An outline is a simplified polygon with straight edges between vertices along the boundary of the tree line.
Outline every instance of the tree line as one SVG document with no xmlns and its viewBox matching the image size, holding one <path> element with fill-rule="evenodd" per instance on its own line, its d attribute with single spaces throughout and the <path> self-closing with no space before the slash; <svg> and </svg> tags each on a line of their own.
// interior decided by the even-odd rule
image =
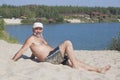
<svg viewBox="0 0 120 80">
<path fill-rule="evenodd" d="M 52 19 L 61 20 L 63 20 L 61 19 L 65 17 L 61 15 L 66 14 L 88 14 L 88 15 L 92 13 L 90 12 L 99 12 L 104 14 L 113 15 L 120 15 L 120 8 L 118 7 L 88 7 L 72 6 L 53 6 L 37 5 L 31 5 L 17 6 L 2 4 L 4 5 L 0 6 L 0 16 L 4 18 L 13 18 L 11 17 L 17 18 L 21 18 L 21 16 L 31 19 L 36 18 L 42 18 L 40 17 L 44 18 L 44 17 L 48 19 Z M 118 18 L 120 18 L 119 16 Z"/>
</svg>

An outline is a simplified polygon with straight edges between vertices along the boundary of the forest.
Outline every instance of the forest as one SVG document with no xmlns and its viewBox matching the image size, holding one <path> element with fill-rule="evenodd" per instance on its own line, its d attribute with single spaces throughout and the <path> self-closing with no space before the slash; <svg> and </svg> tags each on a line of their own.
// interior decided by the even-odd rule
<svg viewBox="0 0 120 80">
<path fill-rule="evenodd" d="M 65 18 L 67 14 L 68 17 L 66 18 L 70 18 L 72 14 L 72 18 L 75 18 L 74 15 L 82 15 L 80 14 L 85 15 L 89 15 L 91 19 L 91 15 L 93 12 L 97 12 L 101 14 L 105 14 L 108 16 L 106 17 L 110 17 L 108 19 L 114 18 L 116 21 L 116 19 L 120 19 L 120 8 L 118 7 L 88 7 L 72 6 L 53 6 L 37 5 L 32 5 L 16 6 L 3 4 L 3 5 L 0 6 L 0 17 L 7 18 L 21 18 L 25 20 L 28 20 L 29 22 L 32 21 L 30 22 L 37 20 L 35 19 L 41 20 L 45 22 L 46 21 L 47 23 L 48 19 L 50 21 L 60 22 L 64 22 L 64 18 Z M 99 16 L 96 17 L 100 20 L 104 20 Z"/>
</svg>

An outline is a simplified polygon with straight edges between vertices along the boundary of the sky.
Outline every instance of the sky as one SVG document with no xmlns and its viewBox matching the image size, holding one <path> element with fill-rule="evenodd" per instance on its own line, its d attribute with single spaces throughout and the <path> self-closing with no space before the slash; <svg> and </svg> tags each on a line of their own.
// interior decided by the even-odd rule
<svg viewBox="0 0 120 80">
<path fill-rule="evenodd" d="M 0 0 L 0 5 L 6 4 L 9 5 L 16 5 L 14 6 L 19 5 L 17 6 L 24 5 L 34 4 L 41 5 L 56 6 L 56 5 L 59 6 L 70 6 L 68 5 L 76 6 L 80 6 L 95 7 L 120 7 L 120 0 Z"/>
</svg>

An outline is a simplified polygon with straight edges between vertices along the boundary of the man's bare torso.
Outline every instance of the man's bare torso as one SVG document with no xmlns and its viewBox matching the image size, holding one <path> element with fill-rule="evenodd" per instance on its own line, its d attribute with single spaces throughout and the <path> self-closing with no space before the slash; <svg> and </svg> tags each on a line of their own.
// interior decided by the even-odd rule
<svg viewBox="0 0 120 80">
<path fill-rule="evenodd" d="M 38 38 L 33 35 L 30 37 L 30 41 L 32 42 L 30 48 L 33 53 L 40 61 L 44 61 L 44 59 L 48 56 L 49 52 L 53 50 L 53 48 L 47 44 L 47 43 L 42 37 Z"/>
</svg>

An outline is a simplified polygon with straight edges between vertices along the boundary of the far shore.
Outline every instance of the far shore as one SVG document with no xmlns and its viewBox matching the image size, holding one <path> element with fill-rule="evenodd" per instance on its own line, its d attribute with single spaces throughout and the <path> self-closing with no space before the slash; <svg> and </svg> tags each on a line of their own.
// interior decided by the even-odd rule
<svg viewBox="0 0 120 80">
<path fill-rule="evenodd" d="M 10 19 L 8 18 L 4 18 L 4 21 L 6 25 L 12 25 L 19 24 L 17 25 L 22 24 L 21 21 L 23 19 L 15 18 L 17 19 L 14 18 Z"/>
<path fill-rule="evenodd" d="M 85 23 L 83 22 L 79 19 L 66 19 L 64 20 L 70 23 Z"/>
<path fill-rule="evenodd" d="M 4 18 L 5 25 L 17 25 L 22 24 L 21 20 L 22 22 L 22 19 L 18 18 L 10 18 L 12 19 L 8 18 Z M 83 21 L 82 21 L 79 19 L 65 19 L 66 22 L 71 23 L 87 23 Z M 118 19 L 118 22 L 120 22 L 120 19 Z"/>
<path fill-rule="evenodd" d="M 11 18 L 4 18 L 4 21 L 6 25 L 16 25 L 23 24 L 21 23 L 22 19 L 18 18 L 14 19 L 16 18 L 9 19 Z M 70 23 L 84 23 L 79 19 L 66 19 L 64 20 Z"/>
</svg>

